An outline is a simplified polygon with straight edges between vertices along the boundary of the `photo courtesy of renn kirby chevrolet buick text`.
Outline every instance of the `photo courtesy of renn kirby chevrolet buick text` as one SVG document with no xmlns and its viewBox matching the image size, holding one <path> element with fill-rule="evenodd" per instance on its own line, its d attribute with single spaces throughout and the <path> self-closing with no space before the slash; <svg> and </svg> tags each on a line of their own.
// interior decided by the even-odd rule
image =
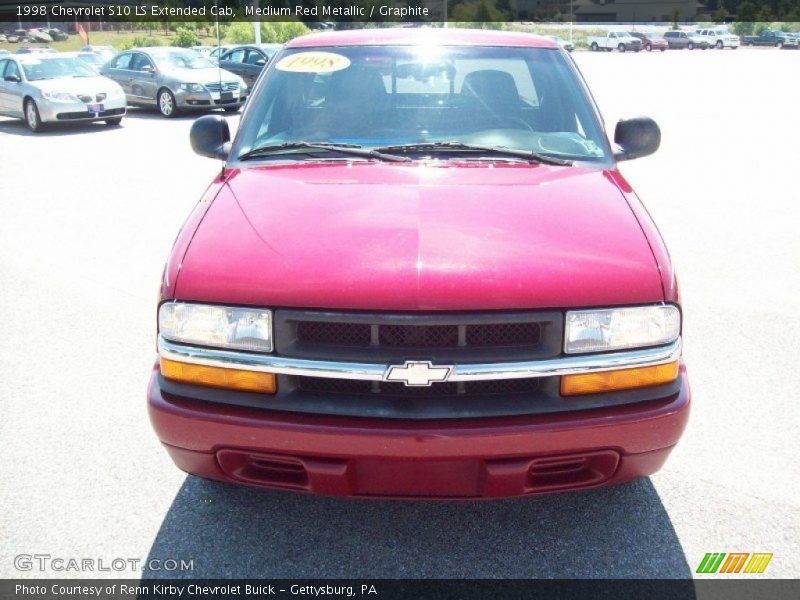
<svg viewBox="0 0 800 600">
<path fill-rule="evenodd" d="M 276 54 L 251 91 L 234 141 L 222 115 L 201 116 L 191 128 L 194 151 L 226 162 L 180 231 L 164 272 L 158 307 L 158 356 L 148 390 L 149 414 L 156 433 L 179 468 L 202 477 L 257 486 L 338 496 L 414 498 L 493 498 L 582 489 L 619 483 L 654 473 L 663 465 L 687 424 L 691 391 L 681 355 L 682 314 L 676 278 L 664 242 L 642 203 L 617 169 L 617 162 L 655 153 L 662 136 L 655 122 L 644 116 L 617 122 L 611 145 L 595 104 L 571 56 L 553 39 L 509 32 L 402 28 L 318 33 L 294 39 Z"/>
</svg>

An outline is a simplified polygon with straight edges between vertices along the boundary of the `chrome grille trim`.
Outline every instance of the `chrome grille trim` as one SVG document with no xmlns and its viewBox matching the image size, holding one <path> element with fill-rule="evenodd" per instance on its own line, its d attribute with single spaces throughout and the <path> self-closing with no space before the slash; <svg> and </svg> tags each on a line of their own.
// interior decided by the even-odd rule
<svg viewBox="0 0 800 600">
<path fill-rule="evenodd" d="M 543 360 L 494 363 L 456 364 L 447 381 L 452 382 L 544 377 L 606 371 L 618 369 L 658 365 L 674 361 L 681 357 L 682 341 L 680 337 L 669 345 L 628 351 L 585 355 L 573 355 Z M 377 381 L 384 381 L 389 363 L 341 362 L 292 358 L 273 355 L 242 352 L 190 346 L 169 341 L 160 336 L 158 342 L 159 356 L 163 358 L 188 363 L 226 368 L 236 368 L 287 375 Z"/>
</svg>

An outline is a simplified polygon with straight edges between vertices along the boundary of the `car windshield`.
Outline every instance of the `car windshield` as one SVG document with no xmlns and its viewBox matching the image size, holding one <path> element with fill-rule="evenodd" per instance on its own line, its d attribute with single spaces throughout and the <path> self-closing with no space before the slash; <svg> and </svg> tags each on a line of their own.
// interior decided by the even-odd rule
<svg viewBox="0 0 800 600">
<path fill-rule="evenodd" d="M 77 59 L 72 57 L 56 57 L 50 58 L 38 57 L 36 58 L 28 58 L 21 62 L 25 76 L 28 81 L 33 81 L 59 78 L 80 77 L 93 77 L 97 75 L 89 66 Z"/>
<path fill-rule="evenodd" d="M 426 143 L 428 151 L 435 142 L 454 142 L 523 151 L 574 160 L 607 161 L 607 144 L 594 109 L 573 66 L 553 48 L 461 46 L 342 46 L 292 49 L 283 53 L 267 72 L 260 92 L 252 99 L 231 155 L 239 156 L 258 148 L 300 142 L 351 144 L 369 148 Z"/>
<path fill-rule="evenodd" d="M 159 68 L 166 69 L 201 69 L 215 67 L 217 66 L 195 50 L 168 50 L 160 52 L 152 52 L 152 56 Z"/>
</svg>

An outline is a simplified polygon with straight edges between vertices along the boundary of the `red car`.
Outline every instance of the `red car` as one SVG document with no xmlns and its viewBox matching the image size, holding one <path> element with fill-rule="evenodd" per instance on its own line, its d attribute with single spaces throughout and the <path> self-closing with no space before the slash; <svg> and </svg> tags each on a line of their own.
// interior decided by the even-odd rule
<svg viewBox="0 0 800 600">
<path fill-rule="evenodd" d="M 640 40 L 643 48 L 647 51 L 657 50 L 664 51 L 668 49 L 669 45 L 666 39 L 653 33 L 639 32 L 630 32 L 630 35 Z"/>
<path fill-rule="evenodd" d="M 194 122 L 190 139 L 196 152 L 226 162 L 182 228 L 165 269 L 158 308 L 158 353 L 148 391 L 151 423 L 176 465 L 188 473 L 216 480 L 320 494 L 380 498 L 494 498 L 596 487 L 630 480 L 658 471 L 681 435 L 689 416 L 690 390 L 681 355 L 681 313 L 676 280 L 665 245 L 646 210 L 617 169 L 617 162 L 653 153 L 661 142 L 658 126 L 647 117 L 618 122 L 612 147 L 593 100 L 570 56 L 549 39 L 507 32 L 403 28 L 320 33 L 295 39 L 278 53 L 256 85 L 232 143 L 224 117 L 210 114 Z"/>
</svg>

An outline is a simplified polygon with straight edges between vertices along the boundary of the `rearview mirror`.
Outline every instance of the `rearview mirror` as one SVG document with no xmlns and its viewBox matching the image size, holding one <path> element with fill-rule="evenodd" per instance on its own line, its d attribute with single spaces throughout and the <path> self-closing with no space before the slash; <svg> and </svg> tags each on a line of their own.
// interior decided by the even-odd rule
<svg viewBox="0 0 800 600">
<path fill-rule="evenodd" d="M 661 137 L 660 129 L 653 119 L 646 117 L 639 117 L 620 121 L 616 125 L 614 141 L 622 150 L 614 153 L 617 161 L 630 160 L 650 155 L 657 151 L 660 145 Z"/>
<path fill-rule="evenodd" d="M 230 150 L 230 130 L 227 122 L 221 115 L 206 115 L 195 120 L 190 131 L 190 142 L 194 152 L 202 156 L 223 160 L 227 160 Z"/>
</svg>

